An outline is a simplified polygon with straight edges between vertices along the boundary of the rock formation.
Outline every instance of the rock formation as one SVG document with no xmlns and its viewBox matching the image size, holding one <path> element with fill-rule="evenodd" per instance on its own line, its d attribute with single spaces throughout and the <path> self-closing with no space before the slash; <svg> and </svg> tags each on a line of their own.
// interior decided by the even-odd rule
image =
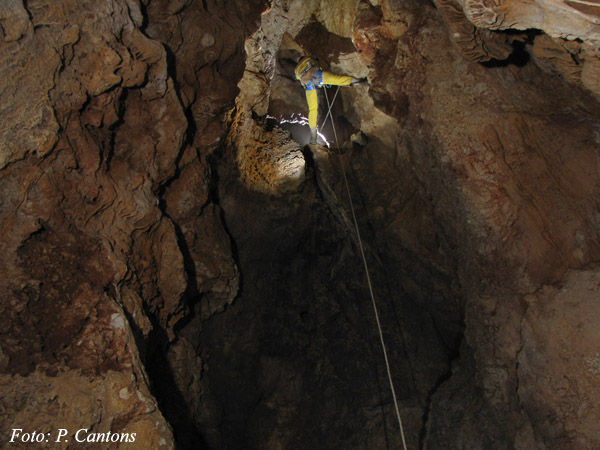
<svg viewBox="0 0 600 450">
<path fill-rule="evenodd" d="M 600 110 L 599 9 L 594 2 L 573 1 L 353 0 L 118 0 L 107 2 L 12 0 L 0 4 L 0 100 L 1 271 L 0 310 L 5 320 L 0 335 L 0 439 L 6 448 L 375 449 L 401 448 L 401 440 L 354 226 L 353 209 L 372 278 L 408 448 L 437 449 L 588 449 L 600 447 L 599 335 L 596 324 L 600 302 L 600 158 Z M 332 71 L 369 79 L 370 86 L 320 90 L 319 127 L 331 147 L 304 145 L 306 100 L 293 72 L 299 48 L 320 58 Z"/>
</svg>

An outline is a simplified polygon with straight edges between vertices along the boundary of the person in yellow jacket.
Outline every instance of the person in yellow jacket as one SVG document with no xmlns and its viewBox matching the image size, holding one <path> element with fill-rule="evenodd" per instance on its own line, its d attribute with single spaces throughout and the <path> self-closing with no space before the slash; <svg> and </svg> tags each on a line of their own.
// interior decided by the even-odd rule
<svg viewBox="0 0 600 450">
<path fill-rule="evenodd" d="M 322 69 L 316 60 L 312 57 L 306 56 L 299 61 L 295 69 L 295 76 L 301 82 L 304 87 L 309 110 L 308 120 L 311 133 L 310 144 L 317 144 L 318 93 L 316 89 L 326 85 L 349 86 L 361 85 L 365 86 L 369 84 L 366 79 L 359 79 L 346 75 L 340 75 Z"/>
</svg>

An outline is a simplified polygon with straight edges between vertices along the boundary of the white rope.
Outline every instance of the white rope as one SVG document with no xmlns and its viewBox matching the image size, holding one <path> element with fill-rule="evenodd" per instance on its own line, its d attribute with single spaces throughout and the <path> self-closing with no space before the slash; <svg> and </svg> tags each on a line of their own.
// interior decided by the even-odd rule
<svg viewBox="0 0 600 450">
<path fill-rule="evenodd" d="M 336 145 L 340 159 L 340 164 L 342 168 L 343 177 L 347 193 L 349 200 L 360 251 L 365 271 L 377 325 L 382 348 L 384 356 L 387 373 L 392 395 L 396 414 L 400 430 L 404 450 L 407 450 L 403 426 L 400 414 L 394 386 L 386 347 L 378 312 L 367 261 L 364 250 L 356 216 L 355 211 L 344 164 L 341 154 L 336 131 L 332 114 L 330 115 L 333 102 L 337 96 L 340 86 L 338 86 L 332 102 L 330 104 L 326 89 L 324 89 L 328 107 L 328 111 L 325 121 L 329 116 L 332 126 Z"/>
<path fill-rule="evenodd" d="M 600 3 L 595 3 L 590 1 L 580 0 L 567 0 L 568 2 L 573 3 L 577 3 L 590 6 L 599 7 L 600 7 Z"/>
<path fill-rule="evenodd" d="M 331 107 L 329 101 L 327 94 L 326 88 L 325 86 L 323 90 L 324 90 L 328 105 L 328 111 L 325 118 L 322 122 L 320 130 L 321 128 L 322 130 L 328 118 L 330 117 L 331 113 L 331 108 L 333 105 L 335 101 L 339 91 L 340 86 L 337 86 L 336 92 L 331 102 Z M 331 115 L 332 121 L 332 127 L 333 125 L 333 118 Z M 335 134 L 335 128 L 334 130 L 334 136 Z M 338 147 L 338 152 L 339 150 L 339 145 Z M 337 141 L 336 144 L 337 146 Z"/>
</svg>

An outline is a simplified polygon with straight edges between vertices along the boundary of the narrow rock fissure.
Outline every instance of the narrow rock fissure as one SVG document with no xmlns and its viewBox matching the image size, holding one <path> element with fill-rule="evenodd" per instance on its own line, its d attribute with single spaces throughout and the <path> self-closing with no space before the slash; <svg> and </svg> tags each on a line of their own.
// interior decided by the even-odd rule
<svg viewBox="0 0 600 450">
<path fill-rule="evenodd" d="M 460 346 L 465 336 L 462 333 L 456 337 L 455 347 L 448 350 L 447 372 L 442 374 L 435 382 L 427 394 L 425 401 L 424 410 L 421 429 L 419 435 L 419 449 L 422 450 L 426 448 L 428 441 L 428 435 L 429 417 L 433 407 L 434 397 L 446 381 L 447 381 L 452 377 L 453 371 L 453 366 L 455 362 L 459 361 L 460 357 Z M 438 331 L 438 335 L 441 341 L 444 342 L 443 336 Z M 433 321 L 434 325 L 436 323 L 434 319 Z"/>
</svg>

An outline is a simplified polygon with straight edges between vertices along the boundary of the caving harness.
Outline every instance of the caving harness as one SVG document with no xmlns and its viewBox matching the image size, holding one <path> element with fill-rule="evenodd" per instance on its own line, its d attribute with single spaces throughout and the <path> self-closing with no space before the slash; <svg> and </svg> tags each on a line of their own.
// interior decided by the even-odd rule
<svg viewBox="0 0 600 450">
<path fill-rule="evenodd" d="M 325 87 L 329 87 L 330 84 L 340 86 L 368 85 L 367 79 L 359 79 L 346 75 L 334 74 L 322 69 L 322 66 L 315 57 L 306 56 L 297 63 L 295 70 L 295 76 L 301 83 L 305 89 L 309 110 L 309 114 L 308 118 L 311 136 L 310 141 L 311 145 L 317 143 L 318 130 L 317 127 L 318 103 L 317 88 Z"/>
<path fill-rule="evenodd" d="M 308 56 L 300 60 L 295 70 L 295 76 L 302 84 L 306 90 L 313 90 L 322 86 L 323 85 L 322 70 L 318 62 L 312 56 Z"/>
</svg>

